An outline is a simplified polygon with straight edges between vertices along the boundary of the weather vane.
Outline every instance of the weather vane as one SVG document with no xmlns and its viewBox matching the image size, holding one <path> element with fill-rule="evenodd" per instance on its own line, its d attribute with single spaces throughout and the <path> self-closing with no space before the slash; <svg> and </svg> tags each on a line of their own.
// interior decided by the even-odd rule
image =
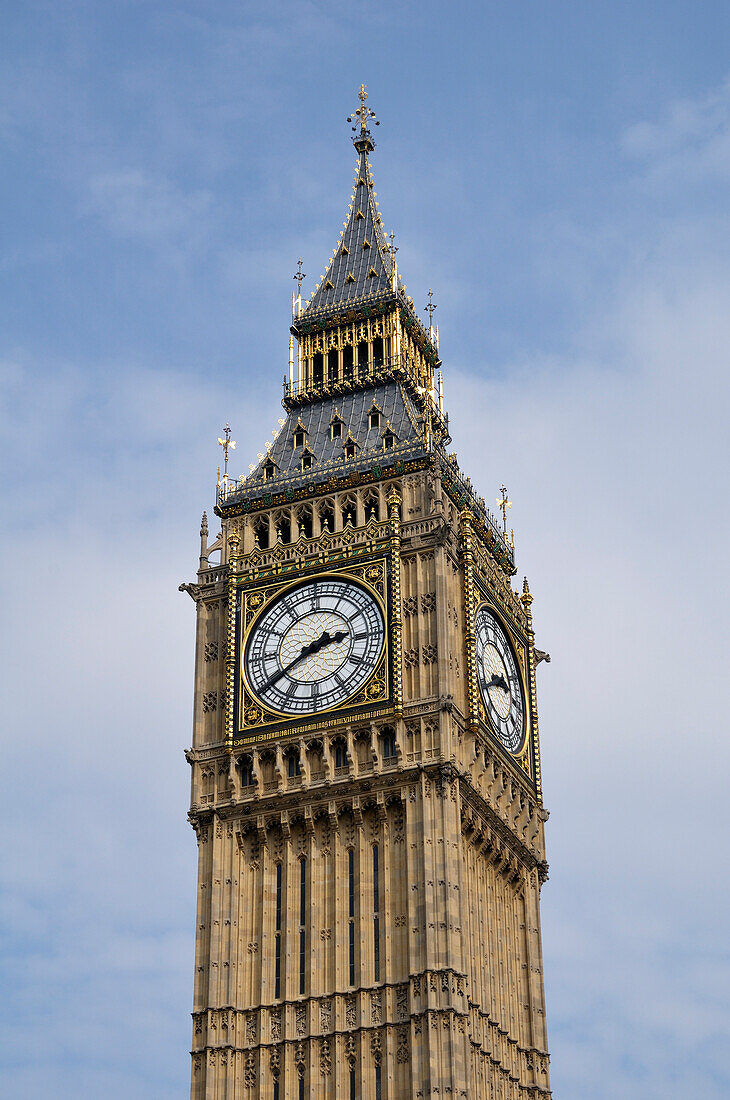
<svg viewBox="0 0 730 1100">
<path fill-rule="evenodd" d="M 392 231 L 389 236 L 390 244 L 390 252 L 394 259 L 399 247 L 395 245 L 395 235 Z"/>
<path fill-rule="evenodd" d="M 507 509 L 512 507 L 512 502 L 508 499 L 507 490 L 504 484 L 501 487 L 501 498 L 496 498 L 496 502 L 502 512 L 503 522 L 503 528 L 505 539 L 506 541 L 507 533 Z"/>
<path fill-rule="evenodd" d="M 303 260 L 299 257 L 298 264 L 298 270 L 296 274 L 294 274 L 293 279 L 297 281 L 298 285 L 298 294 L 301 295 L 301 285 L 302 281 L 306 278 L 306 274 L 302 272 L 302 268 Z"/>
<path fill-rule="evenodd" d="M 429 301 L 426 307 L 424 307 L 424 311 L 429 312 L 429 324 L 431 331 L 433 328 L 433 313 L 438 307 L 433 304 L 432 298 L 433 296 L 432 291 L 429 287 L 428 295 Z"/>
<path fill-rule="evenodd" d="M 231 440 L 231 430 L 229 425 L 227 422 L 224 433 L 225 438 L 218 437 L 218 443 L 223 447 L 224 459 L 224 482 L 228 477 L 228 468 L 229 450 L 236 449 L 236 441 Z"/>
<path fill-rule="evenodd" d="M 360 126 L 361 136 L 365 136 L 368 129 L 368 123 L 372 119 L 377 127 L 380 124 L 372 110 L 366 106 L 365 101 L 368 98 L 365 84 L 361 84 L 358 96 L 360 100 L 360 107 L 350 116 L 346 120 L 352 124 L 353 119 L 358 119 Z M 353 132 L 356 132 L 357 126 L 352 126 Z"/>
</svg>

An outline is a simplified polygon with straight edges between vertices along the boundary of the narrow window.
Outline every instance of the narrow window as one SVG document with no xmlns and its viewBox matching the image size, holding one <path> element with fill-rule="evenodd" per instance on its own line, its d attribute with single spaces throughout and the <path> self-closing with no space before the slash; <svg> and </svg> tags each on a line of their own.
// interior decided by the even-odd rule
<svg viewBox="0 0 730 1100">
<path fill-rule="evenodd" d="M 294 449 L 299 448 L 304 446 L 305 442 L 305 432 L 301 429 L 297 429 L 294 434 Z"/>
<path fill-rule="evenodd" d="M 300 759 L 298 754 L 292 751 L 287 758 L 288 764 L 288 774 L 289 778 L 298 776 L 301 774 Z"/>
<path fill-rule="evenodd" d="M 277 862 L 276 869 L 276 900 L 275 923 L 275 988 L 274 995 L 275 999 L 280 998 L 281 994 L 281 914 L 282 892 L 282 864 Z"/>
<path fill-rule="evenodd" d="M 382 735 L 382 755 L 384 759 L 392 759 L 396 757 L 396 751 L 395 736 L 392 730 L 385 730 Z"/>
<path fill-rule="evenodd" d="M 346 345 L 343 350 L 343 376 L 345 381 L 352 381 L 354 352 L 352 345 Z"/>
<path fill-rule="evenodd" d="M 351 1068 L 349 1073 L 350 1089 L 350 1100 L 356 1100 L 356 1080 L 355 1069 Z"/>
<path fill-rule="evenodd" d="M 313 523 L 311 510 L 307 509 L 304 509 L 299 512 L 297 517 L 298 521 L 299 534 L 304 536 L 306 538 L 311 538 L 313 531 Z"/>
<path fill-rule="evenodd" d="M 306 859 L 302 858 L 300 866 L 300 948 L 299 973 L 299 991 L 301 995 L 305 992 L 306 918 L 306 870 L 307 866 Z"/>
<path fill-rule="evenodd" d="M 381 1064 L 376 1064 L 375 1071 L 375 1100 L 382 1100 L 382 1089 L 381 1068 Z"/>
<path fill-rule="evenodd" d="M 347 442 L 344 447 L 344 456 L 346 460 L 354 459 L 356 455 L 356 444 L 351 442 Z"/>
<path fill-rule="evenodd" d="M 342 439 L 342 433 L 343 423 L 339 420 L 334 420 L 331 425 L 331 439 Z"/>
<path fill-rule="evenodd" d="M 376 337 L 373 341 L 373 363 L 376 368 L 382 367 L 383 363 L 384 346 L 382 337 Z"/>
<path fill-rule="evenodd" d="M 275 466 L 273 461 L 268 461 L 264 466 L 264 477 L 266 481 L 273 478 L 275 474 Z"/>
<path fill-rule="evenodd" d="M 307 470 L 311 468 L 313 464 L 313 455 L 310 453 L 305 453 L 302 457 L 301 462 L 301 466 L 302 470 Z"/>
<path fill-rule="evenodd" d="M 332 349 L 328 352 L 327 361 L 328 382 L 333 383 L 338 380 L 339 372 L 339 354 L 336 349 Z"/>
<path fill-rule="evenodd" d="M 349 916 L 349 983 L 352 987 L 355 983 L 355 896 L 354 873 L 354 849 L 350 848 L 348 851 L 348 874 Z"/>
<path fill-rule="evenodd" d="M 369 430 L 380 427 L 380 411 L 376 409 L 371 409 L 369 416 Z"/>
<path fill-rule="evenodd" d="M 269 524 L 267 519 L 263 518 L 254 525 L 254 533 L 257 546 L 261 549 L 267 549 L 269 546 Z"/>
<path fill-rule="evenodd" d="M 322 353 L 316 353 L 313 358 L 313 371 L 312 378 L 315 386 L 321 386 L 323 381 L 323 357 Z"/>
<path fill-rule="evenodd" d="M 252 762 L 250 758 L 243 758 L 240 764 L 241 784 L 245 787 L 254 785 L 255 781 Z"/>
<path fill-rule="evenodd" d="M 346 759 L 346 752 L 344 746 L 338 742 L 335 747 L 335 767 L 338 768 L 345 767 L 347 762 Z"/>
<path fill-rule="evenodd" d="M 300 1074 L 299 1081 L 299 1100 L 305 1100 L 305 1085 L 304 1076 Z"/>
<path fill-rule="evenodd" d="M 388 431 L 383 437 L 383 443 L 384 449 L 393 449 L 394 445 L 394 435 Z"/>
<path fill-rule="evenodd" d="M 368 369 L 369 345 L 367 341 L 361 341 L 358 345 L 358 375 L 361 380 L 366 376 Z"/>
<path fill-rule="evenodd" d="M 279 1083 L 278 1078 L 274 1080 L 273 1091 L 273 1100 L 279 1100 Z"/>
<path fill-rule="evenodd" d="M 376 982 L 380 980 L 380 941 L 379 918 L 379 849 L 378 845 L 373 845 L 373 902 L 374 916 L 373 925 L 374 947 L 374 979 Z"/>
</svg>

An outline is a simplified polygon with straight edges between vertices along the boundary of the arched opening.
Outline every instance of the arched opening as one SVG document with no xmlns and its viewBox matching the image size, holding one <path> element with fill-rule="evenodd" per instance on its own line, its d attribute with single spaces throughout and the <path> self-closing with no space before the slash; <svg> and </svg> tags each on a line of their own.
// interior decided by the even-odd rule
<svg viewBox="0 0 730 1100">
<path fill-rule="evenodd" d="M 331 384 L 335 383 L 338 379 L 339 373 L 339 354 L 336 349 L 332 349 L 328 352 L 327 361 L 327 370 L 328 382 Z"/>
<path fill-rule="evenodd" d="M 253 768 L 253 761 L 250 755 L 242 755 L 238 761 L 238 765 L 242 787 L 250 787 L 255 785 L 256 781 Z"/>
<path fill-rule="evenodd" d="M 254 523 L 253 527 L 255 543 L 260 549 L 269 549 L 269 528 L 268 517 L 264 516 L 260 516 Z"/>
<path fill-rule="evenodd" d="M 357 508 L 356 499 L 351 496 L 346 496 L 341 503 L 342 524 L 343 528 L 348 522 L 354 527 L 357 523 Z"/>
<path fill-rule="evenodd" d="M 287 776 L 290 778 L 294 778 L 301 775 L 301 770 L 299 753 L 293 749 L 286 755 L 286 764 Z"/>
<path fill-rule="evenodd" d="M 276 522 L 277 538 L 280 537 L 281 542 L 286 543 L 291 543 L 291 525 L 289 516 L 285 513 L 281 513 L 277 518 Z"/>
<path fill-rule="evenodd" d="M 324 533 L 325 531 L 334 532 L 334 509 L 331 501 L 323 501 L 319 508 L 320 532 Z"/>
<path fill-rule="evenodd" d="M 323 376 L 324 370 L 323 357 L 323 353 L 318 353 L 313 356 L 312 379 L 314 386 L 321 386 L 323 382 Z"/>
<path fill-rule="evenodd" d="M 343 378 L 345 382 L 352 382 L 353 378 L 353 365 L 354 353 L 352 345 L 346 345 L 343 349 L 342 355 L 343 367 Z"/>
<path fill-rule="evenodd" d="M 393 761 L 397 757 L 395 734 L 394 729 L 387 727 L 380 732 L 380 738 L 381 754 L 384 761 Z"/>
<path fill-rule="evenodd" d="M 367 376 L 369 368 L 369 345 L 367 341 L 360 341 L 358 345 L 358 362 L 357 373 L 358 377 L 361 381 Z"/>
<path fill-rule="evenodd" d="M 299 535 L 307 538 L 311 538 L 313 534 L 313 523 L 312 510 L 308 505 L 300 509 L 297 514 L 297 519 L 299 531 Z"/>
<path fill-rule="evenodd" d="M 346 743 L 342 740 L 338 739 L 333 742 L 331 748 L 331 752 L 334 764 L 336 770 L 347 768 L 348 764 Z"/>
<path fill-rule="evenodd" d="M 381 517 L 380 500 L 379 493 L 371 490 L 366 496 L 364 501 L 366 521 L 372 520 L 379 521 Z"/>
</svg>

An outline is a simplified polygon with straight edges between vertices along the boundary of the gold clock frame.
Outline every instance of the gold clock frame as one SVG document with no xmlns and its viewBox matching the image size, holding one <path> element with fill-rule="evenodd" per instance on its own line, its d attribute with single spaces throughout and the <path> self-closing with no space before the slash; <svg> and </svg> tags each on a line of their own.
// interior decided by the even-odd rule
<svg viewBox="0 0 730 1100">
<path fill-rule="evenodd" d="M 325 729 L 341 724 L 343 713 L 352 715 L 354 721 L 371 719 L 396 708 L 394 666 L 400 658 L 394 651 L 396 647 L 392 627 L 392 575 L 400 565 L 386 552 L 365 559 L 304 565 L 282 583 L 280 575 L 246 580 L 237 576 L 232 586 L 233 603 L 229 639 L 231 658 L 227 683 L 227 712 L 228 742 L 231 749 L 280 736 L 299 735 L 314 728 Z M 243 660 L 250 635 L 260 616 L 274 599 L 311 579 L 328 577 L 341 579 L 349 578 L 367 591 L 379 606 L 384 622 L 384 644 L 376 666 L 367 680 L 353 695 L 335 706 L 309 715 L 287 715 L 267 706 L 255 695 L 247 680 Z"/>
<path fill-rule="evenodd" d="M 531 636 L 522 633 L 499 602 L 486 580 L 480 574 L 475 564 L 473 542 L 473 518 L 469 509 L 463 509 L 460 515 L 460 536 L 464 586 L 466 665 L 468 693 L 469 727 L 475 735 L 484 732 L 507 760 L 518 767 L 540 794 L 540 781 L 535 700 L 534 664 L 531 649 Z M 519 753 L 511 753 L 502 743 L 493 729 L 482 700 L 479 688 L 476 664 L 476 644 L 475 621 L 477 611 L 484 605 L 488 606 L 502 626 L 515 655 L 523 693 L 526 729 L 523 745 Z"/>
</svg>

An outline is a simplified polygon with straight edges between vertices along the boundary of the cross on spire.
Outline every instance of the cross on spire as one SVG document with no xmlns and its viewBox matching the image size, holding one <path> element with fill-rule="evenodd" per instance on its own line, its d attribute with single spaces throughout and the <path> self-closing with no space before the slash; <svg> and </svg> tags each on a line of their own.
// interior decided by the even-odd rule
<svg viewBox="0 0 730 1100">
<path fill-rule="evenodd" d="M 236 441 L 231 439 L 231 430 L 229 425 L 227 422 L 224 432 L 224 438 L 218 437 L 218 443 L 222 446 L 224 455 L 224 480 L 227 480 L 228 474 L 228 468 L 229 450 L 232 450 L 236 448 Z"/>
<path fill-rule="evenodd" d="M 503 529 L 506 540 L 507 532 L 507 509 L 512 507 L 512 503 L 508 498 L 507 490 L 504 484 L 501 485 L 501 497 L 496 499 L 496 503 L 502 512 L 503 522 Z"/>
<path fill-rule="evenodd" d="M 429 300 L 427 305 L 424 307 L 424 311 L 429 313 L 429 326 L 432 331 L 433 328 L 433 313 L 438 307 L 434 305 L 432 300 L 433 296 L 432 290 L 429 287 L 428 296 Z"/>
<path fill-rule="evenodd" d="M 298 295 L 301 295 L 301 285 L 302 281 L 306 278 L 306 274 L 302 272 L 303 261 L 300 257 L 297 262 L 298 266 L 298 271 L 294 274 L 293 279 L 297 281 L 298 285 Z"/>
<path fill-rule="evenodd" d="M 353 139 L 356 149 L 360 152 L 364 151 L 371 152 L 374 146 L 369 130 L 369 122 L 374 120 L 376 127 L 380 124 L 372 110 L 366 106 L 367 92 L 365 84 L 361 84 L 358 94 L 360 105 L 347 119 L 351 124 L 354 120 L 357 124 L 351 127 L 355 135 Z M 359 121 L 359 135 L 357 125 Z"/>
</svg>

